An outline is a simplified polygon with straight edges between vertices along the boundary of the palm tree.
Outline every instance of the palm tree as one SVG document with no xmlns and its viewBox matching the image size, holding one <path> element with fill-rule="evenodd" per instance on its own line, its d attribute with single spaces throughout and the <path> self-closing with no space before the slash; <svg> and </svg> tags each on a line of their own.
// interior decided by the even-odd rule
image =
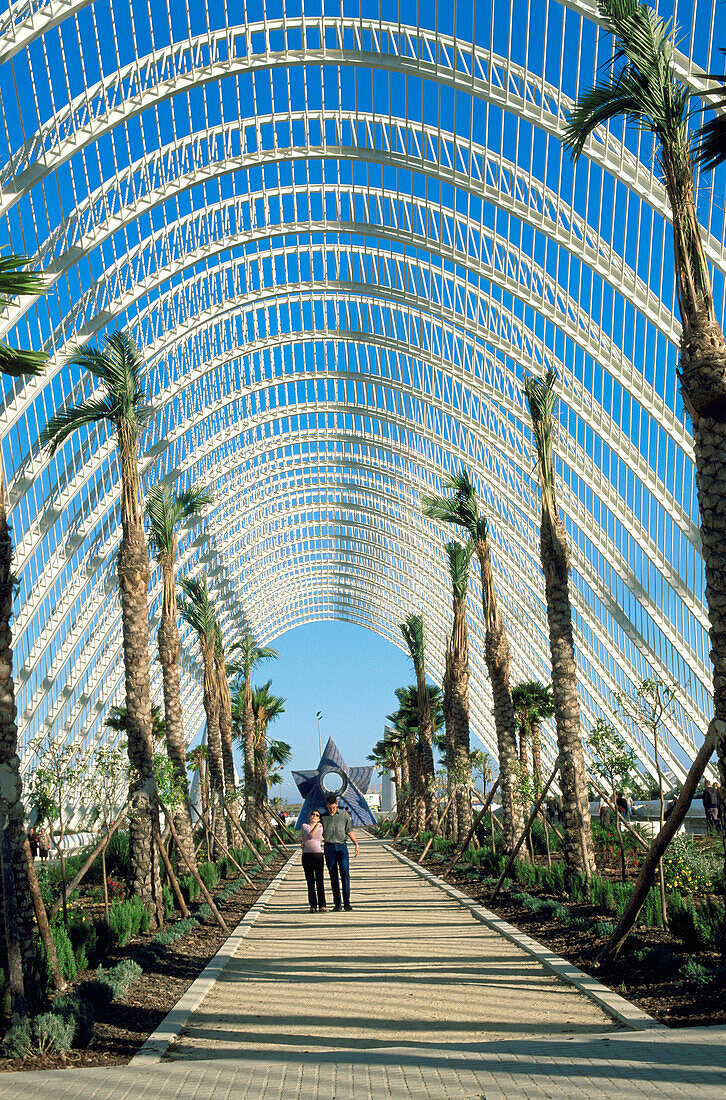
<svg viewBox="0 0 726 1100">
<path fill-rule="evenodd" d="M 237 664 L 242 682 L 242 736 L 244 767 L 245 807 L 245 821 L 247 832 L 255 839 L 259 839 L 265 835 L 264 827 L 265 821 L 258 818 L 255 779 L 255 757 L 254 752 L 256 732 L 253 703 L 252 672 L 255 667 L 264 661 L 277 658 L 279 653 L 271 647 L 259 645 L 255 639 L 250 629 L 247 628 L 241 640 L 231 648 L 239 654 Z"/>
<path fill-rule="evenodd" d="M 72 351 L 69 364 L 87 372 L 100 383 L 101 394 L 62 409 L 49 420 L 40 438 L 53 455 L 76 430 L 107 421 L 116 433 L 121 465 L 121 515 L 122 535 L 118 558 L 118 573 L 121 604 L 126 697 L 126 732 L 129 758 L 132 768 L 133 809 L 130 819 L 131 875 L 133 892 L 153 911 L 152 923 L 162 925 L 164 911 L 159 870 L 159 857 L 152 837 L 159 824 L 154 775 L 150 680 L 148 602 L 149 564 L 144 532 L 139 476 L 137 463 L 139 434 L 150 413 L 143 384 L 143 359 L 130 335 L 117 330 L 106 337 L 103 347 L 87 344 Z"/>
<path fill-rule="evenodd" d="M 209 814 L 209 797 L 207 768 L 208 754 L 208 746 L 201 744 L 186 752 L 186 762 L 191 771 L 199 772 L 199 789 L 202 808 L 202 823 L 205 834 L 208 840 Z M 208 849 L 207 855 L 210 860 L 212 852 Z M 191 853 L 192 859 L 195 853 Z"/>
<path fill-rule="evenodd" d="M 284 712 L 285 698 L 273 695 L 270 691 L 272 681 L 268 680 L 264 685 L 253 690 L 252 700 L 256 731 L 255 738 L 255 771 L 254 790 L 256 818 L 263 826 L 268 836 L 270 823 L 267 805 L 269 787 L 268 770 L 270 766 L 270 744 L 267 740 L 267 730 L 269 723 L 280 717 Z M 272 764 L 277 768 L 285 765 L 286 760 L 276 760 L 273 753 Z"/>
<path fill-rule="evenodd" d="M 500 792 L 502 799 L 503 830 L 506 848 L 511 851 L 524 825 L 521 806 L 516 795 L 517 757 L 517 742 L 510 683 L 511 659 L 507 633 L 499 612 L 488 541 L 488 526 L 485 518 L 480 515 L 475 492 L 467 470 L 444 479 L 444 488 L 453 491 L 453 498 L 442 495 L 426 498 L 424 502 L 425 514 L 431 518 L 463 528 L 472 540 L 480 568 L 485 629 L 485 658 L 492 688 L 494 707 L 494 717 L 499 759 Z"/>
<path fill-rule="evenodd" d="M 559 755 L 563 808 L 564 857 L 569 870 L 588 878 L 596 871 L 589 808 L 589 797 L 580 719 L 580 711 L 569 586 L 570 556 L 568 541 L 557 503 L 553 453 L 553 412 L 556 401 L 556 372 L 551 368 L 541 379 L 527 375 L 524 380 L 525 394 L 530 413 L 537 454 L 542 503 L 540 535 L 540 555 L 544 576 L 552 671 L 552 688 Z"/>
<path fill-rule="evenodd" d="M 229 687 L 227 667 L 221 627 L 217 620 L 215 635 L 215 665 L 218 684 L 220 708 L 219 716 L 220 736 L 226 801 L 235 809 L 238 795 L 236 785 L 232 738 L 233 727 L 232 701 Z M 237 840 L 243 840 L 240 835 Z M 230 823 L 230 833 L 232 828 Z"/>
<path fill-rule="evenodd" d="M 22 978 L 27 1002 L 35 1008 L 40 985 L 33 908 L 29 889 L 24 845 L 25 837 L 22 787 L 17 750 L 17 735 L 11 620 L 13 609 L 14 577 L 12 565 L 12 539 L 7 514 L 7 496 L 2 454 L 0 450 L 0 771 L 5 777 L 0 793 L 0 839 L 6 829 L 11 863 L 17 916 L 17 935 L 20 945 Z M 46 285 L 42 275 L 22 270 L 26 257 L 11 255 L 0 259 L 0 306 L 8 305 L 15 296 L 44 293 Z M 47 357 L 45 353 L 12 349 L 0 342 L 0 373 L 14 377 L 36 376 L 42 373 Z M 13 935 L 9 915 L 13 910 L 12 900 L 5 897 L 4 875 L 0 891 L 0 921 L 7 935 Z M 6 975 L 10 974 L 7 958 L 1 962 Z M 5 937 L 1 937 L 0 956 L 4 955 Z"/>
<path fill-rule="evenodd" d="M 563 139 L 576 160 L 582 153 L 592 131 L 621 115 L 655 137 L 659 166 L 672 214 L 676 285 L 681 322 L 679 377 L 683 401 L 692 421 L 706 586 L 712 648 L 715 717 L 708 730 L 708 741 L 716 746 L 722 784 L 726 784 L 726 484 L 723 456 L 726 452 L 726 340 L 717 319 L 709 270 L 697 217 L 692 163 L 694 148 L 688 125 L 690 92 L 679 79 L 674 62 L 678 30 L 640 0 L 599 0 L 599 14 L 617 43 L 614 62 L 607 75 L 579 97 L 571 113 Z M 713 163 L 714 151 L 720 160 L 722 133 L 720 126 L 701 135 L 707 163 Z M 683 798 L 668 819 L 666 835 L 677 828 L 686 807 Z M 643 867 L 650 873 L 659 852 L 655 849 Z M 643 877 L 634 894 L 638 900 L 649 885 Z M 667 836 L 658 837 L 653 847 L 662 852 Z M 624 926 L 630 917 L 634 904 L 620 922 Z M 620 943 L 624 929 L 617 929 Z"/>
<path fill-rule="evenodd" d="M 446 686 L 444 710 L 449 714 L 450 734 L 447 738 L 447 769 L 455 791 L 455 818 L 457 834 L 466 835 L 472 823 L 471 800 L 469 790 L 471 772 L 469 759 L 470 745 L 469 702 L 468 686 L 469 674 L 468 633 L 466 618 L 466 602 L 470 561 L 474 547 L 470 541 L 463 545 L 455 540 L 446 545 L 452 587 L 453 621 L 451 635 L 447 642 L 445 682 Z"/>
<path fill-rule="evenodd" d="M 419 808 L 417 814 L 417 823 L 419 828 L 423 828 L 427 818 L 432 828 L 436 827 L 438 820 L 433 751 L 433 728 L 430 701 L 426 683 L 424 625 L 422 615 L 410 614 L 403 623 L 399 624 L 401 632 L 407 645 L 414 667 L 417 683 L 418 733 L 418 752 L 419 762 L 417 799 L 423 798 L 424 806 Z"/>
<path fill-rule="evenodd" d="M 149 543 L 161 568 L 162 576 L 162 606 L 157 636 L 159 659 L 162 671 L 167 752 L 183 795 L 183 801 L 174 814 L 176 828 L 192 861 L 194 857 L 193 833 L 189 803 L 189 792 L 185 755 L 186 745 L 181 704 L 179 667 L 180 657 L 180 640 L 177 619 L 177 604 L 175 574 L 178 541 L 177 528 L 179 524 L 199 516 L 202 510 L 212 503 L 212 498 L 201 489 L 192 488 L 176 494 L 165 482 L 152 487 L 146 499 L 145 509 L 149 530 Z"/>
<path fill-rule="evenodd" d="M 221 858 L 226 841 L 226 833 L 224 817 L 224 775 L 220 731 L 220 709 L 219 684 L 215 661 L 217 618 L 209 593 L 206 574 L 202 573 L 197 577 L 184 577 L 179 583 L 185 598 L 179 599 L 179 609 L 182 619 L 192 627 L 198 636 L 204 669 L 203 690 L 203 703 L 206 715 L 208 756 L 207 760 L 212 834 L 215 840 L 214 858 Z"/>
<path fill-rule="evenodd" d="M 420 755 L 418 749 L 419 714 L 418 707 L 418 690 L 417 685 L 395 688 L 395 694 L 399 705 L 397 710 L 386 717 L 395 730 L 400 747 L 401 783 L 403 795 L 398 805 L 398 815 L 404 819 L 412 811 L 418 794 L 414 798 L 414 792 L 420 788 L 419 772 L 420 768 Z M 444 726 L 445 720 L 441 689 L 434 685 L 427 685 L 427 691 L 434 735 Z"/>
<path fill-rule="evenodd" d="M 396 802 L 397 807 L 401 799 L 402 777 L 402 762 L 404 734 L 397 729 L 387 728 L 383 737 L 374 746 L 368 758 L 379 770 L 382 776 L 393 771 Z"/>
<path fill-rule="evenodd" d="M 554 714 L 554 705 L 551 688 L 538 681 L 528 681 L 516 684 L 512 690 L 512 696 L 515 715 L 520 731 L 520 744 L 522 738 L 531 741 L 532 755 L 532 768 L 535 794 L 538 795 L 542 787 L 541 752 L 541 721 Z"/>
<path fill-rule="evenodd" d="M 104 721 L 104 726 L 118 734 L 127 734 L 127 708 L 122 705 L 112 705 Z M 151 708 L 152 718 L 152 740 L 154 747 L 164 740 L 166 732 L 166 724 L 160 706 L 153 703 Z"/>
</svg>

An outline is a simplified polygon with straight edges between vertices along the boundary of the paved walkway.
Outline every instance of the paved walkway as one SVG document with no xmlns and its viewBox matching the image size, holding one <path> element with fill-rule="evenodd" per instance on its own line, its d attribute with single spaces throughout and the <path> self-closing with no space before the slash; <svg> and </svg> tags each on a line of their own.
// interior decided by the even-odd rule
<svg viewBox="0 0 726 1100">
<path fill-rule="evenodd" d="M 416 1100 L 484 1100 L 547 1097 L 726 1097 L 725 1030 L 634 1032 L 621 1028 L 590 1000 L 546 971 L 541 964 L 470 916 L 462 907 L 401 863 L 378 842 L 366 841 L 359 861 L 352 860 L 354 912 L 309 915 L 301 870 L 296 866 L 284 880 L 221 977 L 192 1016 L 162 1062 L 125 1068 L 0 1075 L 0 1100 L 134 1098 L 174 1100 Z"/>
</svg>

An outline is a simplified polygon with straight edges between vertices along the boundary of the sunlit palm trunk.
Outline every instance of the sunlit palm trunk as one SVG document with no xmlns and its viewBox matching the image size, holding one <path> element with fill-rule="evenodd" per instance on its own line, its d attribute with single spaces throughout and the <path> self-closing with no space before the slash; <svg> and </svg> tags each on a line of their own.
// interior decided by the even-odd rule
<svg viewBox="0 0 726 1100">
<path fill-rule="evenodd" d="M 245 808 L 246 830 L 253 839 L 260 839 L 262 834 L 257 813 L 255 770 L 255 720 L 252 695 L 251 670 L 245 676 L 243 695 L 243 710 L 242 723 L 245 791 Z"/>
<path fill-rule="evenodd" d="M 456 787 L 455 758 L 455 736 L 453 720 L 451 697 L 451 660 L 450 639 L 446 637 L 445 671 L 442 683 L 442 699 L 445 736 L 445 753 L 444 762 L 448 780 L 449 790 L 454 791 Z M 454 815 L 454 837 L 457 837 L 456 819 Z"/>
<path fill-rule="evenodd" d="M 438 822 L 437 799 L 435 788 L 435 775 L 433 751 L 433 728 L 429 696 L 423 667 L 417 666 L 416 670 L 417 682 L 417 698 L 419 718 L 418 750 L 420 765 L 420 792 L 424 800 L 424 807 L 418 815 L 421 828 L 428 817 L 428 828 L 435 828 Z"/>
<path fill-rule="evenodd" d="M 186 767 L 186 749 L 180 691 L 179 667 L 180 657 L 180 639 L 177 621 L 177 608 L 174 575 L 174 563 L 176 544 L 175 538 L 172 555 L 164 555 L 161 560 L 163 579 L 163 591 L 161 617 L 157 636 L 159 657 L 162 673 L 164 704 L 165 734 L 168 756 L 174 768 L 177 781 L 182 791 L 183 801 L 174 812 L 175 826 L 190 859 L 195 863 L 193 833 L 189 803 L 189 788 Z"/>
<path fill-rule="evenodd" d="M 453 747 L 455 792 L 455 817 L 456 827 L 462 837 L 470 830 L 472 822 L 470 787 L 471 772 L 470 759 L 470 719 L 468 686 L 469 680 L 469 650 L 465 606 L 465 600 L 454 598 L 453 609 L 453 621 L 450 648 L 449 666 L 451 719 L 453 728 L 454 740 Z"/>
<path fill-rule="evenodd" d="M 487 542 L 477 541 L 475 548 L 481 571 L 483 610 L 486 629 L 485 640 L 485 659 L 492 687 L 495 726 L 499 763 L 500 793 L 502 801 L 502 820 L 505 848 L 511 852 L 523 828 L 524 822 L 520 803 L 516 795 L 517 739 L 510 680 L 511 674 L 511 659 L 507 635 L 498 611 L 489 550 Z"/>
<path fill-rule="evenodd" d="M 541 792 L 542 786 L 541 755 L 541 725 L 539 719 L 535 717 L 531 721 L 530 728 L 532 747 L 532 768 L 534 784 L 534 791 L 537 796 Z"/>
<path fill-rule="evenodd" d="M 408 746 L 404 737 L 401 743 L 400 765 L 401 771 L 401 794 L 397 801 L 397 817 L 401 820 L 405 819 L 411 808 L 410 802 L 411 784 L 409 753 Z"/>
<path fill-rule="evenodd" d="M 562 783 L 564 854 L 568 868 L 588 878 L 596 871 L 592 840 L 587 779 L 581 733 L 580 712 L 569 589 L 569 559 L 565 530 L 558 514 L 547 516 L 543 507 L 541 538 L 541 558 L 544 573 L 552 668 L 552 687 Z"/>
<path fill-rule="evenodd" d="M 131 786 L 133 798 L 129 822 L 132 892 L 152 910 L 152 926 L 163 924 L 163 905 L 158 854 L 153 839 L 154 826 L 158 827 L 158 812 L 153 764 L 153 752 L 150 683 L 148 604 L 149 565 L 139 502 L 136 469 L 136 434 L 122 429 L 119 433 L 119 447 L 121 454 L 122 508 L 122 539 L 118 557 L 118 572 L 122 614 L 123 653 L 125 673 L 128 755 L 134 771 Z"/>
<path fill-rule="evenodd" d="M 267 753 L 266 722 L 258 719 L 259 729 L 257 741 L 257 750 L 255 754 L 255 802 L 256 818 L 265 836 L 269 839 L 271 830 L 271 824 L 268 806 L 268 762 Z"/>
<path fill-rule="evenodd" d="M 219 721 L 220 743 L 224 781 L 225 798 L 237 814 L 237 792 L 234 763 L 232 734 L 233 730 L 232 707 L 226 671 L 224 651 L 214 656 L 219 692 Z M 241 844 L 242 838 L 233 822 L 229 819 L 228 824 L 230 841 L 237 845 Z"/>
<path fill-rule="evenodd" d="M 18 937 L 21 946 L 23 974 L 26 1000 L 30 1009 L 37 1006 L 40 990 L 38 960 L 34 930 L 32 901 L 28 885 L 26 862 L 23 846 L 25 836 L 21 781 L 17 751 L 16 711 L 14 690 L 12 638 L 10 625 L 13 593 L 11 534 L 7 521 L 4 473 L 0 454 L 0 821 L 7 819 L 18 920 Z M 5 975 L 9 973 L 5 950 L 5 937 L 0 935 L 0 951 Z M 4 925 L 4 904 L 0 910 L 0 925 Z"/>
<path fill-rule="evenodd" d="M 220 731 L 220 703 L 214 656 L 214 639 L 204 639 L 202 645 L 204 668 L 204 686 L 203 701 L 207 722 L 207 762 L 211 823 L 214 846 L 213 859 L 222 858 L 227 839 L 224 814 L 224 771 Z"/>
</svg>

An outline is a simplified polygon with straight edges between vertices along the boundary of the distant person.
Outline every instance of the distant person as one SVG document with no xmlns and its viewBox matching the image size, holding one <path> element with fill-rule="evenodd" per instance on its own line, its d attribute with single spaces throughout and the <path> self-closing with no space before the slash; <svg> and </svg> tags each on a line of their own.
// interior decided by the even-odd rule
<svg viewBox="0 0 726 1100">
<path fill-rule="evenodd" d="M 321 822 L 321 814 L 317 811 L 311 811 L 308 824 L 302 823 L 301 828 L 302 863 L 307 885 L 310 913 L 327 911 L 324 883 L 324 861 L 322 845 L 323 837 L 323 828 Z"/>
<path fill-rule="evenodd" d="M 34 860 L 38 857 L 39 843 L 38 832 L 34 826 L 29 829 L 28 838 L 32 859 Z"/>
<path fill-rule="evenodd" d="M 616 796 L 616 808 L 621 818 L 628 820 L 630 810 L 627 799 L 622 791 L 619 791 Z"/>
<path fill-rule="evenodd" d="M 346 810 L 339 808 L 336 796 L 331 794 L 326 797 L 327 812 L 322 818 L 325 860 L 330 877 L 335 911 L 351 911 L 350 894 L 349 856 L 347 844 L 348 837 L 353 842 L 356 856 L 360 853 L 359 845 L 352 830 L 352 819 Z M 342 906 L 341 903 L 341 886 L 342 888 Z"/>
<path fill-rule="evenodd" d="M 709 836 L 717 834 L 719 824 L 719 792 L 711 785 L 710 781 L 706 780 L 702 797 L 705 812 L 706 824 L 706 832 Z"/>
<path fill-rule="evenodd" d="M 41 862 L 43 863 L 47 860 L 50 850 L 50 841 L 45 830 L 41 829 L 38 838 L 39 851 Z"/>
<path fill-rule="evenodd" d="M 664 816 L 664 820 L 667 821 L 675 808 L 677 800 L 676 794 L 672 794 L 668 801 L 665 812 Z"/>
<path fill-rule="evenodd" d="M 601 827 L 606 831 L 610 829 L 613 819 L 613 815 L 611 807 L 603 798 L 600 802 L 599 811 L 599 819 Z"/>
</svg>

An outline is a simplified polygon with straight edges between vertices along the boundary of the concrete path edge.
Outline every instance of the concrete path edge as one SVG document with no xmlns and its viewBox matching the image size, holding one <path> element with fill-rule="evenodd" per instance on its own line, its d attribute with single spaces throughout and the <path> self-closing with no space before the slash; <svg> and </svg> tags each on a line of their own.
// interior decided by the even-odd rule
<svg viewBox="0 0 726 1100">
<path fill-rule="evenodd" d="M 159 1062 L 168 1048 L 177 1038 L 191 1015 L 195 1011 L 236 953 L 242 940 L 248 935 L 257 920 L 297 860 L 299 854 L 295 851 L 266 889 L 254 903 L 216 954 L 175 1005 L 130 1061 L 131 1066 L 151 1065 Z"/>
<path fill-rule="evenodd" d="M 657 1020 L 577 967 L 479 904 L 473 899 L 398 851 L 389 844 L 384 844 L 385 848 L 399 860 L 469 910 L 472 916 L 521 948 L 562 980 L 574 986 L 596 1003 L 609 1015 L 626 1026 L 638 1030 L 669 1030 L 667 1025 Z"/>
</svg>

